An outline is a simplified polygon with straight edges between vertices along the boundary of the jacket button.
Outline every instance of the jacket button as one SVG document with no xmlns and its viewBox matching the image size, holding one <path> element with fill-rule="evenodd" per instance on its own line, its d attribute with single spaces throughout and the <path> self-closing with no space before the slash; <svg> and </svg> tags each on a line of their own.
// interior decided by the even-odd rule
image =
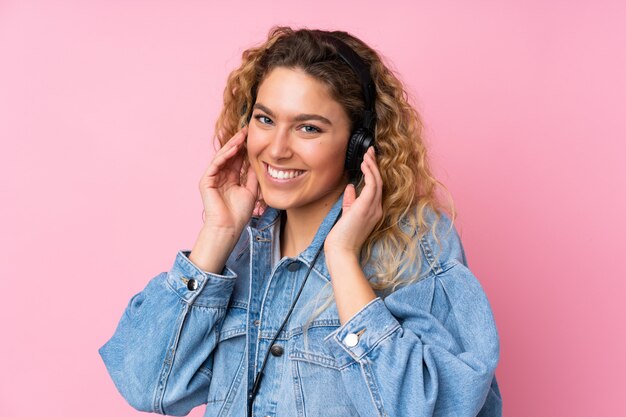
<svg viewBox="0 0 626 417">
<path fill-rule="evenodd" d="M 275 344 L 273 344 L 270 350 L 272 354 L 273 355 L 278 357 L 282 355 L 284 352 L 284 350 L 282 346 Z"/>
<path fill-rule="evenodd" d="M 293 272 L 297 271 L 299 267 L 299 263 L 297 262 L 291 262 L 287 267 L 288 271 Z"/>
<path fill-rule="evenodd" d="M 198 284 L 196 280 L 192 278 L 188 280 L 187 285 L 188 290 L 193 291 L 194 291 L 198 288 Z"/>
<path fill-rule="evenodd" d="M 359 340 L 359 338 L 356 334 L 352 333 L 349 333 L 344 339 L 344 341 L 345 345 L 349 347 L 353 347 L 357 345 Z"/>
</svg>

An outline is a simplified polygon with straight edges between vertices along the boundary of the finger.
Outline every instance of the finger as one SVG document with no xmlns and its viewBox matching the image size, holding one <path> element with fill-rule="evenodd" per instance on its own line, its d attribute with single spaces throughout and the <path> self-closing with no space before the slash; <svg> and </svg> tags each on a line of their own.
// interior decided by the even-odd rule
<svg viewBox="0 0 626 417">
<path fill-rule="evenodd" d="M 375 155 L 372 146 L 367 152 L 364 159 L 367 163 L 376 184 L 377 197 L 380 197 L 382 194 L 382 178 L 380 174 L 380 171 L 376 162 Z"/>
<path fill-rule="evenodd" d="M 244 126 L 216 152 L 210 164 L 203 175 L 203 181 L 208 181 L 208 185 L 212 187 L 216 185 L 216 181 L 220 181 L 224 180 L 238 182 L 241 167 L 245 156 L 240 153 L 243 149 L 243 145 L 247 136 L 247 126 Z"/>
<path fill-rule="evenodd" d="M 212 176 L 217 174 L 221 170 L 228 160 L 234 156 L 238 152 L 239 148 L 235 146 L 223 152 L 218 152 L 214 157 L 205 174 L 207 176 Z"/>
<path fill-rule="evenodd" d="M 243 128 L 238 132 L 221 148 L 218 151 L 214 156 L 214 161 L 220 165 L 221 165 L 229 158 L 236 154 L 243 146 L 247 137 L 247 128 Z"/>
<path fill-rule="evenodd" d="M 356 199 L 356 192 L 355 188 L 353 184 L 348 184 L 344 192 L 344 195 L 342 203 L 342 208 L 344 213 L 347 213 L 352 205 Z"/>
<path fill-rule="evenodd" d="M 365 157 L 363 159 L 363 174 L 364 178 L 367 177 L 367 179 L 370 183 L 370 185 L 377 189 L 379 184 L 378 183 L 376 176 L 374 172 L 376 169 L 376 163 L 372 154 L 372 147 L 370 147 L 368 151 L 365 153 Z"/>
<path fill-rule="evenodd" d="M 382 204 L 383 184 L 382 177 L 378 168 L 376 161 L 376 157 L 374 152 L 372 152 L 369 163 L 373 174 L 377 184 L 376 190 L 376 194 L 373 206 L 375 210 L 375 213 L 373 217 L 378 217 L 379 221 L 383 213 L 382 208 Z"/>
<path fill-rule="evenodd" d="M 382 177 L 376 160 L 376 156 L 373 147 L 369 147 L 371 148 L 368 150 L 370 167 L 377 185 L 376 190 L 377 190 L 376 201 L 382 201 L 383 183 Z"/>
<path fill-rule="evenodd" d="M 242 148 L 234 148 L 232 150 L 217 156 L 208 167 L 202 177 L 201 182 L 210 188 L 214 188 L 222 185 L 226 182 L 237 184 L 239 184 L 240 172 L 243 161 L 243 157 L 239 151 Z"/>
<path fill-rule="evenodd" d="M 224 167 L 229 171 L 231 171 L 239 177 L 244 160 L 246 156 L 245 150 L 239 146 L 235 155 L 230 158 L 231 163 Z"/>
<path fill-rule="evenodd" d="M 232 146 L 238 146 L 245 142 L 245 141 L 247 137 L 247 128 L 243 128 L 234 135 L 227 143 L 227 145 Z"/>
<path fill-rule="evenodd" d="M 244 127 L 236 133 L 219 149 L 216 155 L 222 152 L 227 152 L 233 147 L 237 147 L 242 144 L 247 136 L 247 127 Z"/>
<path fill-rule="evenodd" d="M 362 198 L 367 201 L 367 204 L 371 204 L 373 202 L 376 195 L 376 183 L 372 172 L 367 160 L 364 160 L 361 165 L 361 170 L 363 174 L 365 185 L 361 191 L 359 198 Z"/>
</svg>

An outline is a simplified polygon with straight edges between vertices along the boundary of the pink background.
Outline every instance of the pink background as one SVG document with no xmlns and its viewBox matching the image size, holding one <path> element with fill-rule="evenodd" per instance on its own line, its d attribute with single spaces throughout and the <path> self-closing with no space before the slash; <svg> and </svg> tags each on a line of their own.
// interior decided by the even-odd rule
<svg viewBox="0 0 626 417">
<path fill-rule="evenodd" d="M 626 9 L 621 2 L 524 1 L 422 2 L 346 2 L 240 1 L 218 6 L 206 2 L 174 1 L 46 2 L 0 1 L 0 119 L 1 271 L 0 416 L 139 416 L 117 392 L 96 351 L 110 337 L 129 298 L 158 273 L 169 269 L 178 249 L 191 249 L 201 224 L 202 205 L 196 185 L 213 152 L 210 141 L 227 74 L 238 64 L 243 49 L 263 41 L 270 26 L 277 23 L 351 31 L 381 52 L 406 83 L 425 121 L 432 159 L 441 180 L 451 189 L 460 215 L 458 223 L 472 269 L 480 279 L 493 306 L 502 341 L 501 363 L 497 371 L 507 416 L 626 416 L 626 292 L 624 259 L 626 166 L 622 161 L 626 146 Z M 203 406 L 190 415 L 202 416 Z"/>
</svg>

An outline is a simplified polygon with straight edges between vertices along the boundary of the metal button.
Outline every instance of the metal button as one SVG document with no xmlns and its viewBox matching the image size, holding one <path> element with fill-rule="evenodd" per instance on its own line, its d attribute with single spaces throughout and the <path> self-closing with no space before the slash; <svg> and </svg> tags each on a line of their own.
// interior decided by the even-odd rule
<svg viewBox="0 0 626 417">
<path fill-rule="evenodd" d="M 349 347 L 353 347 L 357 345 L 359 340 L 359 338 L 356 334 L 352 333 L 349 333 L 344 339 L 344 344 Z"/>
<path fill-rule="evenodd" d="M 293 272 L 297 271 L 299 267 L 299 262 L 291 262 L 287 267 L 288 271 Z"/>
<path fill-rule="evenodd" d="M 272 354 L 272 355 L 277 356 L 277 357 L 282 355 L 284 352 L 284 350 L 282 346 L 276 344 L 272 345 L 272 346 L 270 350 Z"/>
<path fill-rule="evenodd" d="M 256 319 L 257 320 L 254 320 L 253 324 L 258 327 L 260 324 L 260 320 Z"/>
<path fill-rule="evenodd" d="M 193 291 L 194 291 L 198 288 L 198 284 L 196 280 L 192 278 L 188 280 L 187 285 L 188 290 Z"/>
</svg>

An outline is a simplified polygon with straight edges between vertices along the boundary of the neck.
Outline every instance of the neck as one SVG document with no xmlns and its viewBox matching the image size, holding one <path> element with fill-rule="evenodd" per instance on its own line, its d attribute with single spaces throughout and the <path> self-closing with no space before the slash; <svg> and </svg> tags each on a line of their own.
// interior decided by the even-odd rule
<svg viewBox="0 0 626 417">
<path fill-rule="evenodd" d="M 309 207 L 301 208 L 288 209 L 282 212 L 281 225 L 281 256 L 295 257 L 307 248 L 311 243 L 321 224 L 340 195 L 340 193 L 327 199 L 314 209 Z"/>
</svg>

